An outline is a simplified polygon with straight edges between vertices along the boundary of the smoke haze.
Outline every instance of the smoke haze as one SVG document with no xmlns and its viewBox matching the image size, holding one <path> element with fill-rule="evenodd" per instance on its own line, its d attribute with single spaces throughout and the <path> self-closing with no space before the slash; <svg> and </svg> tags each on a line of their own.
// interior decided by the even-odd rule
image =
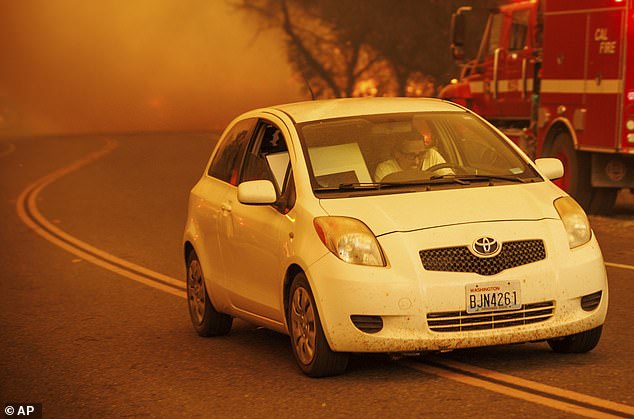
<svg viewBox="0 0 634 419">
<path fill-rule="evenodd" d="M 256 107 L 304 99 L 301 85 L 294 80 L 286 60 L 281 35 L 271 32 L 257 34 L 250 21 L 223 0 L 134 0 L 126 1 L 44 0 L 22 0 L 0 2 L 0 135 L 19 135 L 103 132 L 169 131 L 219 129 L 240 112 Z"/>
</svg>

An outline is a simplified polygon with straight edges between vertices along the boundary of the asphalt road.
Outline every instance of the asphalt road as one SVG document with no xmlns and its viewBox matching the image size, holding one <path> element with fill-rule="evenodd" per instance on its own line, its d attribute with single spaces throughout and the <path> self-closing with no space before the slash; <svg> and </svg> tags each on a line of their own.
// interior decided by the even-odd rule
<svg viewBox="0 0 634 419">
<path fill-rule="evenodd" d="M 620 195 L 615 215 L 590 219 L 603 250 L 610 284 L 610 307 L 602 341 L 592 353 L 577 355 L 556 355 L 543 343 L 463 350 L 416 359 L 395 359 L 386 355 L 354 355 L 344 376 L 317 380 L 304 377 L 295 366 L 288 337 L 237 321 L 228 337 L 202 339 L 191 328 L 181 284 L 185 274 L 180 243 L 189 189 L 198 179 L 215 141 L 215 135 L 193 134 L 105 137 L 38 138 L 0 141 L 0 311 L 0 407 L 10 402 L 42 403 L 44 417 L 118 417 L 122 416 L 205 417 L 566 417 L 611 415 L 634 418 L 634 330 L 630 325 L 634 310 L 634 199 L 630 193 Z"/>
</svg>

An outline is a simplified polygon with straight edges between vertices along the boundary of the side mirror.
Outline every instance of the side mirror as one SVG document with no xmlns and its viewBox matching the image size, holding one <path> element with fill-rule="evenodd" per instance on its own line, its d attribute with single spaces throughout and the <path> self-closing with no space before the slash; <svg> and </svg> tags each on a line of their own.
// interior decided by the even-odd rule
<svg viewBox="0 0 634 419">
<path fill-rule="evenodd" d="M 452 45 L 451 49 L 454 60 L 459 61 L 463 61 L 464 59 L 465 52 L 463 47 L 459 47 L 455 45 Z"/>
<path fill-rule="evenodd" d="M 540 158 L 535 160 L 535 164 L 542 174 L 551 180 L 555 180 L 563 177 L 564 173 L 564 168 L 562 163 L 559 159 L 555 158 Z"/>
<path fill-rule="evenodd" d="M 277 196 L 275 188 L 272 182 L 268 180 L 256 180 L 252 181 L 247 181 L 239 184 L 238 189 L 238 199 L 242 204 L 257 205 L 263 205 L 272 204 L 277 201 Z"/>
<path fill-rule="evenodd" d="M 466 32 L 466 19 L 464 12 L 469 12 L 472 8 L 468 6 L 460 7 L 456 12 L 452 14 L 451 21 L 451 28 L 450 32 L 451 36 L 451 48 L 454 59 L 461 60 L 464 58 L 464 48 Z"/>
</svg>

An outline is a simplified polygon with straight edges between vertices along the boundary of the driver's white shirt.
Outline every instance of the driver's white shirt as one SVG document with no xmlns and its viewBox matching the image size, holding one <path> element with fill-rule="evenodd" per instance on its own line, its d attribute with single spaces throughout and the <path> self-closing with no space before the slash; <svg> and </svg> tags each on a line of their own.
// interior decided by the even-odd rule
<svg viewBox="0 0 634 419">
<path fill-rule="evenodd" d="M 395 159 L 389 159 L 378 164 L 375 173 L 375 181 L 379 182 L 386 176 L 392 173 L 399 172 L 403 170 Z M 442 156 L 435 148 L 430 148 L 426 150 L 420 169 L 422 170 L 426 170 L 438 164 L 446 163 L 445 159 Z M 444 168 L 439 170 L 438 174 L 442 175 L 447 174 L 453 174 L 452 169 Z"/>
</svg>

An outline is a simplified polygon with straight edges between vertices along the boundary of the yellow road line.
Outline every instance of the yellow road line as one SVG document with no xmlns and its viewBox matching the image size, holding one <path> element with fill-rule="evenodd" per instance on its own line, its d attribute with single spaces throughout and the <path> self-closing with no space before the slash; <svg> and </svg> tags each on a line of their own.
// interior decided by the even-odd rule
<svg viewBox="0 0 634 419">
<path fill-rule="evenodd" d="M 621 268 L 622 269 L 634 270 L 634 266 L 630 265 L 614 263 L 606 262 L 605 261 L 605 265 L 609 267 Z"/>
<path fill-rule="evenodd" d="M 627 405 L 606 400 L 576 392 L 513 376 L 452 360 L 435 358 L 433 361 L 458 369 L 513 385 L 516 385 L 541 392 L 591 405 L 634 416 L 634 407 Z"/>
<path fill-rule="evenodd" d="M 483 389 L 530 402 L 538 404 L 562 411 L 590 418 L 616 418 L 620 417 L 562 401 L 527 392 L 517 389 L 478 378 L 447 370 L 437 367 L 412 361 L 402 362 L 410 368 L 447 379 Z"/>
<path fill-rule="evenodd" d="M 70 235 L 51 223 L 42 215 L 37 207 L 37 198 L 42 189 L 63 176 L 97 160 L 108 154 L 117 147 L 117 142 L 113 140 L 108 140 L 105 146 L 70 165 L 57 170 L 41 178 L 23 190 L 17 200 L 16 207 L 18 215 L 23 222 L 43 238 L 59 247 L 92 263 L 143 284 L 186 299 L 186 294 L 183 290 L 185 286 L 184 282 L 159 273 L 117 257 L 92 246 Z"/>
</svg>

